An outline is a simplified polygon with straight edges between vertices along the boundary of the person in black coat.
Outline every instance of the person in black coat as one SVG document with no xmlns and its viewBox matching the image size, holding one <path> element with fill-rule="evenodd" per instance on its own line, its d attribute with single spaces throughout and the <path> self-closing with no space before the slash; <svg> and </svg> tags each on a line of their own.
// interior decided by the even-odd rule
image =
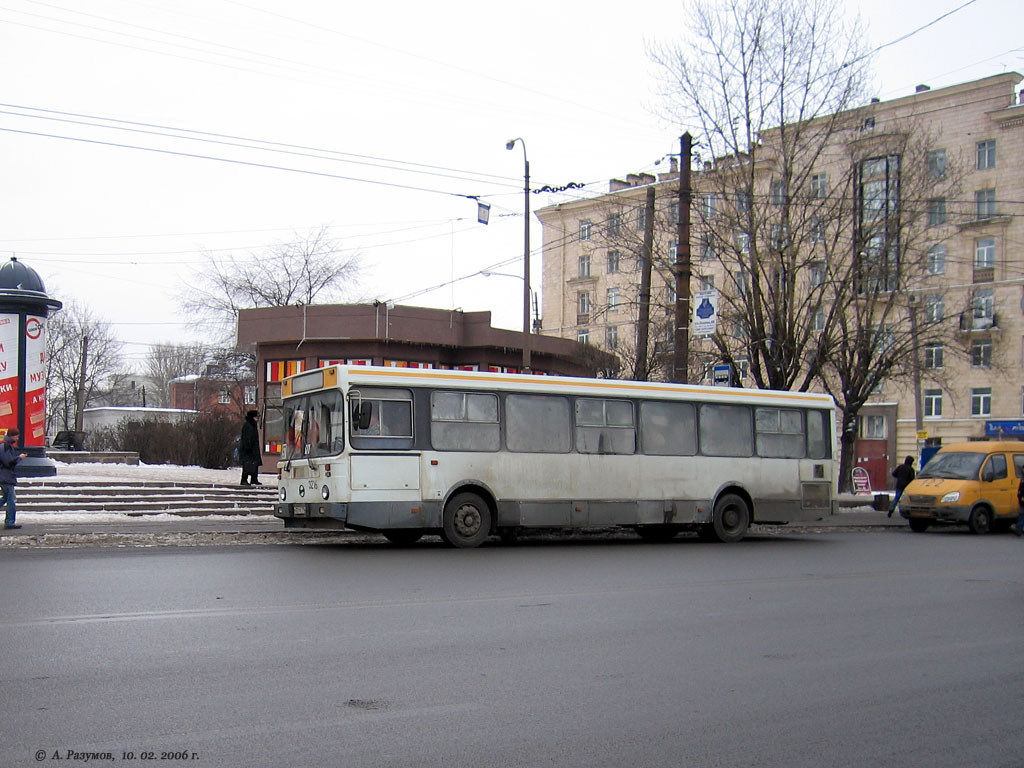
<svg viewBox="0 0 1024 768">
<path fill-rule="evenodd" d="M 259 411 L 251 410 L 247 413 L 241 429 L 238 451 L 242 468 L 241 485 L 262 485 L 258 480 L 258 470 L 261 463 L 261 455 L 258 430 L 256 419 Z"/>
<path fill-rule="evenodd" d="M 903 464 L 899 465 L 893 470 L 892 475 L 896 480 L 896 493 L 892 501 L 887 515 L 891 517 L 896 509 L 904 490 L 915 477 L 915 471 L 913 467 L 914 458 L 911 456 L 907 456 Z"/>
<path fill-rule="evenodd" d="M 10 428 L 0 444 L 0 507 L 6 507 L 4 529 L 17 529 L 22 527 L 16 523 L 16 501 L 15 488 L 17 481 L 15 469 L 20 460 L 26 457 L 26 453 L 18 453 L 15 447 L 21 432 L 16 428 Z"/>
<path fill-rule="evenodd" d="M 1024 476 L 1022 476 L 1017 489 L 1017 498 L 1020 512 L 1017 519 L 1011 528 L 1012 532 L 1019 536 L 1024 536 Z"/>
</svg>

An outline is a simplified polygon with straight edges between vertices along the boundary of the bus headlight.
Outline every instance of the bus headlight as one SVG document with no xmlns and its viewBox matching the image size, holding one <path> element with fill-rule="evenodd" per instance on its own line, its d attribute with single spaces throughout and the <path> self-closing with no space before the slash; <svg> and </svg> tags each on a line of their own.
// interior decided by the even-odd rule
<svg viewBox="0 0 1024 768">
<path fill-rule="evenodd" d="M 287 493 L 285 487 L 283 487 L 283 486 L 279 488 L 279 497 L 280 501 L 284 502 L 286 499 Z"/>
<path fill-rule="evenodd" d="M 940 503 L 954 503 L 960 500 L 960 491 L 954 491 L 944 495 L 940 500 Z"/>
<path fill-rule="evenodd" d="M 321 489 L 322 498 L 326 501 L 329 499 L 330 493 L 329 488 L 326 484 Z"/>
</svg>

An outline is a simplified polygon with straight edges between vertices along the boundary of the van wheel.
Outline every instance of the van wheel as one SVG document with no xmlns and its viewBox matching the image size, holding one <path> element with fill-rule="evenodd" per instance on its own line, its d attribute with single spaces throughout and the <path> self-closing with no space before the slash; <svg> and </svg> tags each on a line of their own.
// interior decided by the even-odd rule
<svg viewBox="0 0 1024 768">
<path fill-rule="evenodd" d="M 909 526 L 912 531 L 916 533 L 923 533 L 928 529 L 930 524 L 928 520 L 913 518 L 909 520 Z"/>
<path fill-rule="evenodd" d="M 452 497 L 444 509 L 442 523 L 442 537 L 446 543 L 458 548 L 470 548 L 479 546 L 489 536 L 491 524 L 491 511 L 486 502 L 475 493 L 463 492 Z"/>
<path fill-rule="evenodd" d="M 750 511 L 743 499 L 735 494 L 724 494 L 716 503 L 713 512 L 711 525 L 706 529 L 715 541 L 729 543 L 740 541 L 747 531 L 750 521 Z"/>
<path fill-rule="evenodd" d="M 992 514 L 986 507 L 976 507 L 972 512 L 968 524 L 971 532 L 978 535 L 986 534 L 990 531 L 992 524 Z"/>
</svg>

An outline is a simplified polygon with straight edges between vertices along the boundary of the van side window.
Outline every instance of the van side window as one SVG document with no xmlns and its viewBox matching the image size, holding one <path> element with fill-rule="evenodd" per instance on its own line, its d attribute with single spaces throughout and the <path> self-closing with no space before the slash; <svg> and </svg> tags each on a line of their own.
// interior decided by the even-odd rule
<svg viewBox="0 0 1024 768">
<path fill-rule="evenodd" d="M 994 454 L 989 458 L 988 467 L 985 474 L 991 473 L 991 480 L 1005 479 L 1007 476 L 1007 464 L 1005 455 L 1001 454 Z"/>
<path fill-rule="evenodd" d="M 1014 454 L 1013 461 L 1017 478 L 1024 478 L 1024 454 Z"/>
</svg>

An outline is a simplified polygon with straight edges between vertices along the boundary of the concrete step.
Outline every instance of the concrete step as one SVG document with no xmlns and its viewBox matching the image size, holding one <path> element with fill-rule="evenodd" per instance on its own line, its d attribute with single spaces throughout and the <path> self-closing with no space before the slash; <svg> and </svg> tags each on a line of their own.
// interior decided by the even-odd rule
<svg viewBox="0 0 1024 768">
<path fill-rule="evenodd" d="M 60 480 L 47 478 L 26 480 L 18 484 L 18 511 L 42 513 L 77 512 L 101 512 L 134 515 L 170 514 L 179 515 L 270 515 L 277 496 L 276 486 L 267 485 L 255 487 L 232 486 L 203 483 L 119 482 Z"/>
</svg>

